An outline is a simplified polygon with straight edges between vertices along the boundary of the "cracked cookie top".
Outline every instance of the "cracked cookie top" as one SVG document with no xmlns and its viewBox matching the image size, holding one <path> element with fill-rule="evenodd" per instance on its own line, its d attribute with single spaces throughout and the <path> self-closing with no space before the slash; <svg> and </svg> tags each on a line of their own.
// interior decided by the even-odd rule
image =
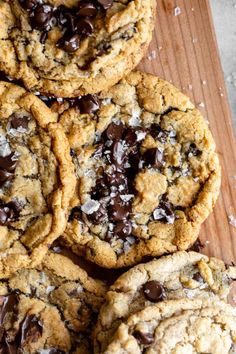
<svg viewBox="0 0 236 354">
<path fill-rule="evenodd" d="M 75 186 L 74 167 L 71 160 L 68 142 L 62 128 L 57 122 L 57 115 L 51 112 L 47 106 L 32 94 L 27 93 L 24 89 L 8 83 L 0 82 L 0 236 L 0 276 L 4 277 L 24 266 L 39 263 L 53 241 L 64 231 L 68 214 L 68 207 Z"/>
<path fill-rule="evenodd" d="M 57 97 L 74 97 L 82 94 L 95 93 L 108 88 L 118 82 L 121 78 L 135 67 L 142 58 L 151 39 L 156 5 L 156 0 L 72 0 L 68 1 L 60 0 L 18 0 L 8 1 L 0 1 L 0 17 L 2 25 L 0 32 L 0 69 L 15 79 L 21 79 L 27 89 L 38 91 Z"/>
<path fill-rule="evenodd" d="M 94 339 L 95 353 L 105 352 L 113 336 L 121 322 L 125 322 L 130 315 L 137 312 L 148 306 L 168 300 L 179 299 L 192 299 L 201 298 L 205 299 L 217 297 L 225 300 L 229 292 L 232 281 L 236 279 L 236 267 L 232 266 L 225 266 L 224 262 L 215 258 L 209 258 L 199 253 L 197 252 L 177 252 L 172 255 L 163 257 L 144 264 L 139 264 L 120 276 L 110 288 L 107 294 L 105 303 L 101 308 L 97 324 L 95 328 Z"/>
<path fill-rule="evenodd" d="M 98 96 L 89 95 L 53 106 L 56 110 L 61 112 L 60 121 L 68 138 L 78 180 L 77 192 L 74 197 L 68 224 L 64 237 L 65 241 L 73 247 L 74 252 L 78 253 L 102 266 L 110 268 L 126 266 L 140 262 L 144 256 L 156 256 L 179 250 L 185 250 L 193 244 L 197 237 L 202 223 L 212 210 L 219 193 L 220 185 L 220 168 L 214 141 L 207 125 L 200 113 L 190 102 L 188 98 L 167 82 L 151 75 L 139 72 L 133 72 L 108 91 L 104 91 Z"/>
<path fill-rule="evenodd" d="M 0 317 L 1 327 L 0 350 L 5 353 L 19 353 L 18 349 L 22 353 L 53 354 L 67 354 L 71 353 L 82 354 L 87 354 L 92 352 L 90 339 L 92 326 L 96 318 L 99 309 L 103 301 L 105 293 L 107 289 L 103 282 L 90 278 L 85 271 L 64 256 L 49 252 L 46 256 L 41 265 L 36 268 L 28 269 L 22 269 L 17 272 L 7 280 L 0 280 Z"/>
<path fill-rule="evenodd" d="M 235 309 L 228 305 L 215 299 L 211 300 L 204 300 L 198 299 L 190 300 L 186 299 L 184 300 L 168 301 L 164 303 L 149 307 L 131 316 L 126 323 L 122 323 L 119 327 L 112 342 L 104 353 L 109 354 L 127 353 L 132 354 L 146 353 L 149 354 L 180 354 L 184 353 L 188 354 L 192 353 L 199 354 L 203 353 L 216 354 L 231 354 L 235 353 L 236 345 L 236 314 Z"/>
</svg>

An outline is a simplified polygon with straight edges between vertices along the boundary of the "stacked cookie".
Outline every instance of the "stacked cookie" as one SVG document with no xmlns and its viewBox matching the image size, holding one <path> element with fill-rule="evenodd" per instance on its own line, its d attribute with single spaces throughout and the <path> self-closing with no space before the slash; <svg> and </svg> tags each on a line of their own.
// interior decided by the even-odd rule
<svg viewBox="0 0 236 354">
<path fill-rule="evenodd" d="M 151 75 L 133 70 L 141 59 L 151 39 L 156 4 L 155 0 L 80 0 L 18 0 L 0 2 L 0 68 L 2 75 L 0 86 L 0 316 L 1 325 L 0 348 L 1 353 L 35 353 L 39 354 L 68 353 L 209 353 L 234 353 L 236 345 L 236 311 L 226 303 L 232 280 L 236 279 L 236 268 L 223 265 L 222 261 L 194 252 L 186 252 L 197 239 L 201 225 L 212 211 L 220 190 L 221 170 L 213 138 L 206 122 L 187 97 L 169 83 Z M 132 267 L 125 273 L 122 267 Z M 149 260 L 158 256 L 164 256 L 159 259 Z"/>
</svg>

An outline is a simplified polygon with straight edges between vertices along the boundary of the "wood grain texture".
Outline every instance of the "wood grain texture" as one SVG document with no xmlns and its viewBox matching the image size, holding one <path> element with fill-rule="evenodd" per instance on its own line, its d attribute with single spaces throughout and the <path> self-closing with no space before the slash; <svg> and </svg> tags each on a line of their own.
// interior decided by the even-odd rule
<svg viewBox="0 0 236 354">
<path fill-rule="evenodd" d="M 153 39 L 146 57 L 139 66 L 141 70 L 155 74 L 171 82 L 189 96 L 208 121 L 217 145 L 217 150 L 221 160 L 222 170 L 222 185 L 221 194 L 213 213 L 203 225 L 200 234 L 200 240 L 204 243 L 209 242 L 202 252 L 212 256 L 220 257 L 227 263 L 236 262 L 236 229 L 229 222 L 229 215 L 236 217 L 236 141 L 234 136 L 232 122 L 216 40 L 209 2 L 205 0 L 157 0 L 157 17 Z M 180 15 L 175 16 L 175 9 L 177 5 L 181 11 Z M 156 54 L 156 58 L 151 60 L 150 56 L 152 52 Z"/>
</svg>

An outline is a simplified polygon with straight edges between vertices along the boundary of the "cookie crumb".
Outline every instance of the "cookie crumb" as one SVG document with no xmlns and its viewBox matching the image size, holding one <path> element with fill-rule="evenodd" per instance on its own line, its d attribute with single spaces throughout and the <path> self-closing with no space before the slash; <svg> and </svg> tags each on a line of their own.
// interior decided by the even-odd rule
<svg viewBox="0 0 236 354">
<path fill-rule="evenodd" d="M 228 217 L 229 221 L 229 224 L 236 228 L 236 219 L 233 215 L 229 215 Z"/>
<path fill-rule="evenodd" d="M 174 15 L 177 16 L 181 14 L 181 10 L 180 7 L 176 6 L 178 7 L 175 7 L 174 11 Z"/>
</svg>

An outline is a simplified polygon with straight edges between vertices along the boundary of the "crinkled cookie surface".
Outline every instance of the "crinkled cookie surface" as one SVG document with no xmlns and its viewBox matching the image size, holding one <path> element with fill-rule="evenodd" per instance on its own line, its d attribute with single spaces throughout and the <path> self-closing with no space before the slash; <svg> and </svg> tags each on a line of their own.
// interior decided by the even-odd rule
<svg viewBox="0 0 236 354">
<path fill-rule="evenodd" d="M 236 279 L 236 267 L 226 267 L 222 260 L 214 258 L 209 258 L 199 253 L 198 252 L 177 252 L 172 255 L 164 256 L 157 260 L 135 266 L 118 278 L 110 288 L 106 296 L 106 300 L 100 311 L 98 321 L 95 328 L 94 337 L 95 353 L 104 352 L 111 341 L 115 332 L 121 323 L 125 322 L 129 316 L 143 309 L 148 306 L 168 300 L 177 299 L 207 299 L 215 297 L 225 299 L 229 293 L 232 281 Z"/>
<path fill-rule="evenodd" d="M 51 112 L 46 105 L 33 95 L 28 93 L 20 87 L 0 81 L 0 276 L 4 277 L 20 268 L 39 263 L 54 240 L 64 231 L 68 215 L 68 207 L 75 186 L 74 167 L 71 160 L 68 142 L 64 133 L 57 121 L 57 115 Z"/>
<path fill-rule="evenodd" d="M 92 353 L 91 344 L 91 329 L 100 307 L 103 302 L 105 293 L 107 289 L 103 282 L 88 277 L 87 273 L 66 257 L 51 252 L 49 252 L 44 259 L 41 265 L 35 268 L 26 269 L 22 269 L 17 272 L 8 279 L 1 280 L 0 285 L 0 301 L 1 327 L 0 350 L 5 353 L 20 353 L 54 354 L 62 354 L 66 353 L 81 354 L 85 354 Z"/>
<path fill-rule="evenodd" d="M 15 79 L 21 79 L 27 89 L 43 92 L 53 96 L 62 97 L 71 97 L 89 93 L 96 93 L 113 85 L 134 68 L 142 58 L 150 41 L 151 41 L 156 4 L 155 0 L 132 0 L 106 1 L 96 0 L 88 1 L 84 0 L 78 1 L 47 0 L 43 1 L 35 0 L 17 0 L 9 1 L 0 0 L 0 17 L 1 21 L 0 38 L 0 69 Z"/>
<path fill-rule="evenodd" d="M 104 353 L 109 354 L 116 354 L 120 353 L 135 354 L 143 353 L 150 354 L 199 354 L 203 353 L 216 354 L 231 354 L 235 353 L 236 345 L 236 312 L 231 306 L 217 300 L 186 299 L 184 300 L 168 301 L 164 303 L 149 307 L 131 316 L 126 323 L 121 324 L 112 342 Z"/>
<path fill-rule="evenodd" d="M 200 227 L 212 210 L 218 196 L 220 187 L 220 167 L 214 141 L 207 125 L 200 113 L 190 102 L 188 98 L 167 82 L 151 75 L 139 72 L 133 72 L 108 91 L 104 91 L 98 96 L 87 95 L 82 98 L 70 101 L 70 109 L 67 102 L 53 108 L 61 112 L 60 121 L 68 138 L 78 180 L 77 190 L 73 199 L 71 212 L 64 239 L 72 247 L 73 251 L 104 267 L 111 268 L 127 266 L 140 262 L 145 256 L 156 256 L 179 250 L 185 250 L 193 244 L 199 233 Z"/>
</svg>

